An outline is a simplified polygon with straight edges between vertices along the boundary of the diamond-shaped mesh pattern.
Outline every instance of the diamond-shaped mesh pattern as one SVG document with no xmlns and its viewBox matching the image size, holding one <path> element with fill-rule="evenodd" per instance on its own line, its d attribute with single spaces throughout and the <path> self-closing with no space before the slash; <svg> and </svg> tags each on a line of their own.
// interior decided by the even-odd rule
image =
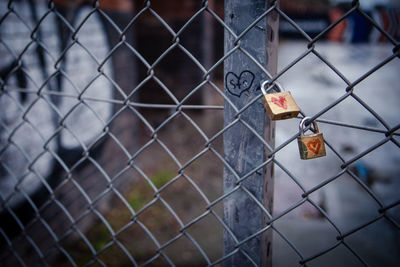
<svg viewBox="0 0 400 267">
<path fill-rule="evenodd" d="M 400 263 L 398 238 L 400 225 L 398 166 L 400 151 L 399 93 L 396 72 L 399 66 L 398 28 L 386 29 L 356 1 L 336 20 L 315 36 L 310 36 L 275 2 L 241 32 L 235 32 L 226 25 L 214 1 L 182 1 L 182 5 L 157 1 L 132 2 L 131 12 L 108 11 L 107 1 L 73 4 L 66 1 L 25 1 L 0 2 L 0 79 L 0 204 L 0 261 L 2 265 L 107 266 L 175 266 L 220 265 L 239 254 L 251 265 L 259 265 L 259 257 L 250 242 L 272 231 L 273 264 L 277 266 L 309 265 L 314 266 L 395 266 Z M 269 145 L 243 114 L 256 105 L 261 105 L 261 90 L 228 97 L 220 73 L 225 61 L 238 54 L 246 56 L 270 81 L 269 91 L 277 84 L 291 92 L 301 108 L 299 118 L 276 122 L 275 147 Z M 272 75 L 241 42 L 248 32 L 264 30 L 257 24 L 274 12 L 302 38 L 291 44 L 282 41 L 279 48 L 281 59 L 276 76 Z M 241 166 L 232 166 L 223 151 L 223 138 L 239 126 L 245 129 L 244 137 L 259 140 L 266 152 L 261 164 L 243 174 Z M 354 15 L 362 18 L 385 42 L 375 46 L 326 43 L 323 39 Z M 243 236 L 237 234 L 224 217 L 223 206 L 228 199 L 252 202 L 265 218 L 265 224 Z M 301 162 L 297 151 L 298 123 L 305 116 L 318 123 L 325 138 L 328 157 Z M 266 165 L 274 165 L 275 188 L 273 213 L 245 183 L 251 176 L 262 171 Z M 223 32 L 235 40 L 233 47 L 221 55 L 211 55 L 210 40 L 219 41 Z M 229 190 L 223 190 L 223 169 L 237 181 Z M 224 102 L 235 112 L 234 120 L 223 125 Z M 230 97 L 249 97 L 246 106 L 235 106 Z M 223 238 L 234 244 L 232 250 L 223 249 Z"/>
</svg>

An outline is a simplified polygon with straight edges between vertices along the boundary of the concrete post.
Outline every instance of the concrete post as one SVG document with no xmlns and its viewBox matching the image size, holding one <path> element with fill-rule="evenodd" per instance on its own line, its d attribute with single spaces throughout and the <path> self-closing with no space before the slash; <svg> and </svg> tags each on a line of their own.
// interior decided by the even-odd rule
<svg viewBox="0 0 400 267">
<path fill-rule="evenodd" d="M 238 49 L 224 61 L 224 92 L 231 102 L 240 109 L 252 100 L 256 95 L 260 94 L 260 82 L 267 78 L 265 74 L 253 60 Z M 237 123 L 224 134 L 224 158 L 241 178 L 242 177 L 267 160 L 265 146 L 248 128 L 241 123 Z M 262 211 L 244 190 L 240 189 L 224 200 L 224 220 L 237 238 L 239 242 L 266 226 L 267 219 Z M 240 39 L 240 46 L 253 57 L 272 74 L 276 74 L 278 31 L 278 15 L 275 11 L 270 13 Z M 225 0 L 225 23 L 238 35 L 269 8 L 276 1 L 272 0 Z M 269 164 L 243 181 L 241 185 L 254 195 L 263 206 L 272 213 L 273 189 L 273 164 Z M 240 118 L 249 125 L 273 147 L 274 143 L 275 123 L 270 120 L 266 113 L 260 99 L 241 114 Z M 244 252 L 259 266 L 272 266 L 272 247 L 271 249 L 272 230 L 268 230 L 261 235 L 245 243 L 240 249 Z M 250 260 L 240 251 L 224 261 L 224 266 L 251 266 Z M 237 179 L 229 169 L 224 168 L 224 193 L 232 191 L 237 184 Z M 236 112 L 226 100 L 224 109 L 224 126 L 228 125 L 237 118 Z M 224 236 L 224 252 L 226 256 L 235 250 L 236 242 L 226 230 Z M 225 29 L 225 54 L 235 46 L 235 38 Z"/>
</svg>

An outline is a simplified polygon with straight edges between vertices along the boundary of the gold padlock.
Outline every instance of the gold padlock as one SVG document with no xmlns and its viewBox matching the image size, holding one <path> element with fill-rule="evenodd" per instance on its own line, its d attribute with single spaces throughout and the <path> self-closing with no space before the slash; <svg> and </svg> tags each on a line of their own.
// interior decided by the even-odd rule
<svg viewBox="0 0 400 267">
<path fill-rule="evenodd" d="M 261 83 L 261 88 L 263 95 L 262 101 L 265 107 L 267 112 L 272 120 L 282 120 L 291 118 L 295 117 L 299 114 L 300 110 L 290 92 L 281 90 L 281 92 L 277 93 L 266 93 L 266 86 L 270 85 L 270 82 L 268 80 Z M 280 89 L 278 84 L 275 85 Z"/>
<path fill-rule="evenodd" d="M 299 127 L 300 135 L 297 139 L 300 153 L 300 158 L 304 160 L 306 159 L 310 159 L 319 157 L 326 156 L 325 144 L 324 143 L 323 134 L 319 132 L 318 126 L 315 121 L 312 122 L 315 132 L 314 134 L 308 135 L 304 135 L 304 123 L 311 118 L 306 117 L 301 120 Z"/>
</svg>

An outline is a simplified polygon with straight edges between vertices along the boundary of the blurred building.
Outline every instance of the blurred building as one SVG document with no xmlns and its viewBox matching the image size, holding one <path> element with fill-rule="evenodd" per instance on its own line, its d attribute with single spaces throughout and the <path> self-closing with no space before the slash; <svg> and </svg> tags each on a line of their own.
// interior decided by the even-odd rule
<svg viewBox="0 0 400 267">
<path fill-rule="evenodd" d="M 400 33 L 400 1 L 392 0 L 368 0 L 364 1 L 360 1 L 360 8 L 364 14 L 357 12 L 353 12 L 331 30 L 321 37 L 331 41 L 358 43 L 375 42 L 384 42 L 388 39 L 374 28 L 365 17 L 365 15 L 371 18 L 395 39 L 399 39 Z M 286 0 L 281 0 L 281 9 L 299 26 L 312 38 L 329 26 L 330 24 L 344 16 L 352 7 L 352 0 L 325 0 L 321 1 L 309 0 L 292 1 Z M 305 39 L 287 20 L 281 20 L 280 25 L 281 36 L 285 38 L 290 38 Z"/>
</svg>

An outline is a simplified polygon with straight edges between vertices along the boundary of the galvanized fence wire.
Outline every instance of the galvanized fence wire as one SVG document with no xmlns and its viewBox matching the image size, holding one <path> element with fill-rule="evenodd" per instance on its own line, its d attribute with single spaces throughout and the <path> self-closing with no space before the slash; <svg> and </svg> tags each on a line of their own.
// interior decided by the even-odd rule
<svg viewBox="0 0 400 267">
<path fill-rule="evenodd" d="M 391 214 L 390 210 L 399 206 L 400 200 L 385 204 L 351 168 L 352 164 L 383 145 L 390 142 L 400 148 L 398 139 L 400 124 L 390 125 L 365 101 L 358 96 L 357 85 L 371 76 L 382 67 L 399 58 L 399 41 L 395 39 L 362 10 L 358 1 L 354 1 L 351 8 L 340 18 L 315 37 L 311 37 L 284 12 L 280 9 L 278 0 L 242 32 L 238 33 L 231 30 L 209 5 L 208 1 L 203 1 L 197 12 L 177 31 L 173 30 L 166 20 L 153 9 L 152 1 L 145 1 L 143 6 L 124 28 L 120 28 L 107 13 L 100 9 L 98 1 L 94 1 L 85 17 L 76 25 L 71 24 L 53 2 L 49 1 L 46 10 L 32 15 L 30 22 L 17 6 L 18 1 L 9 1 L 2 11 L 0 22 L 0 29 L 11 16 L 25 25 L 30 40 L 18 51 L 1 36 L 0 43 L 14 63 L 9 68 L 1 77 L 1 88 L 0 97 L 12 102 L 19 116 L 13 124 L 0 119 L 0 127 L 3 133 L 0 151 L 0 162 L 2 173 L 6 173 L 12 181 L 11 192 L 1 191 L 1 210 L 12 217 L 20 231 L 17 237 L 24 240 L 44 266 L 53 264 L 48 257 L 55 249 L 73 266 L 79 265 L 74 257 L 61 243 L 74 233 L 84 242 L 92 254 L 86 265 L 97 264 L 107 266 L 99 257 L 112 246 L 118 246 L 134 266 L 151 264 L 160 258 L 173 267 L 176 263 L 165 253 L 165 249 L 184 237 L 193 244 L 209 266 L 220 264 L 237 253 L 243 255 L 252 265 L 258 265 L 249 252 L 247 242 L 262 235 L 265 231 L 273 231 L 298 255 L 299 265 L 304 265 L 340 246 L 346 248 L 364 266 L 370 265 L 346 239 L 355 233 L 381 220 L 387 220 L 398 231 L 400 227 L 400 221 Z M 313 54 L 347 85 L 341 96 L 315 114 L 306 114 L 302 112 L 300 118 L 307 116 L 318 123 L 362 130 L 381 134 L 381 140 L 347 161 L 327 137 L 325 143 L 341 162 L 341 167 L 334 176 L 326 177 L 308 191 L 299 178 L 274 156 L 298 137 L 300 133 L 294 133 L 289 139 L 273 148 L 240 116 L 251 106 L 261 101 L 261 92 L 244 107 L 236 107 L 223 92 L 212 76 L 216 69 L 224 64 L 225 60 L 238 51 L 252 60 L 269 79 L 271 90 L 279 79 L 307 56 Z M 323 55 L 315 49 L 319 41 L 334 27 L 354 13 L 360 14 L 393 45 L 393 53 L 388 57 L 352 82 Z M 272 12 L 277 12 L 282 20 L 288 21 L 307 42 L 307 49 L 275 75 L 271 75 L 260 62 L 241 46 L 241 39 Z M 377 216 L 343 233 L 326 211 L 310 198 L 311 194 L 335 181 L 344 174 L 348 174 L 378 205 Z M 274 223 L 306 202 L 312 205 L 336 231 L 336 239 L 331 246 L 321 248 L 316 254 L 306 256 Z M 250 176 L 271 163 L 285 173 L 302 191 L 301 200 L 279 214 L 271 214 L 257 198 L 242 184 Z M 180 37 L 189 27 L 194 20 L 206 13 L 235 40 L 235 46 L 207 69 L 180 41 Z M 241 176 L 213 146 L 213 142 L 237 124 L 243 125 L 265 146 L 268 152 L 266 160 L 250 172 Z M 264 227 L 240 240 L 214 208 L 237 191 L 243 191 L 262 211 L 268 219 Z M 174 91 L 159 78 L 155 69 L 174 49 L 180 49 L 203 73 L 202 81 L 181 100 L 174 95 Z M 216 199 L 211 201 L 193 179 L 185 172 L 187 168 L 206 153 L 211 153 L 219 159 L 222 166 L 236 177 L 236 185 L 230 192 L 225 192 Z M 154 62 L 150 62 L 130 43 L 126 42 L 126 34 L 144 13 L 148 13 L 170 33 L 171 44 Z M 186 105 L 187 100 L 202 89 L 204 85 L 208 86 L 236 111 L 236 119 L 210 137 L 203 130 L 191 117 L 187 110 L 222 110 L 224 106 L 212 105 Z M 181 115 L 203 138 L 204 148 L 187 162 L 181 162 L 158 135 L 172 120 Z M 216 259 L 211 259 L 199 241 L 186 230 L 208 216 L 213 216 L 224 230 L 236 244 L 235 249 Z M 104 69 L 118 49 L 125 46 L 147 68 L 147 77 L 136 84 L 128 94 L 115 82 L 112 75 Z M 161 193 L 179 179 L 185 179 L 206 203 L 206 207 L 200 215 L 185 223 Z M 175 178 L 158 188 L 136 163 L 136 159 L 153 144 L 158 144 L 175 163 L 178 169 Z M 80 30 L 94 14 L 100 17 L 119 35 L 119 40 L 103 58 L 98 58 L 90 47 L 80 41 Z M 135 151 L 129 151 L 113 132 L 111 125 L 118 115 L 127 110 L 139 119 L 150 133 L 149 141 Z M 157 237 L 138 217 L 156 203 L 161 203 L 179 225 L 179 234 L 166 242 L 160 242 Z M 151 188 L 154 194 L 154 198 L 138 210 L 134 210 L 120 191 L 114 185 L 123 174 L 134 169 Z M 380 122 L 384 129 L 350 124 L 321 118 L 326 113 L 349 98 L 355 100 L 370 114 Z M 70 49 L 75 46 L 80 47 L 94 61 L 96 74 L 84 86 L 78 86 L 65 69 L 62 63 Z M 112 139 L 127 159 L 126 166 L 113 176 L 109 175 L 91 154 L 92 149 L 105 137 Z M 133 225 L 140 227 L 156 246 L 156 253 L 144 262 L 139 263 L 124 244 L 119 240 L 119 236 Z M 114 229 L 103 213 L 95 207 L 104 197 L 112 192 L 131 213 L 131 221 L 119 229 Z M 85 161 L 90 162 L 107 182 L 107 188 L 93 199 L 85 190 L 73 174 Z M 101 123 L 101 128 L 91 141 L 87 142 L 69 126 L 68 118 L 82 106 Z M 69 39 L 62 52 L 55 55 L 43 37 L 42 27 L 49 16 L 55 16 L 68 31 Z M 101 249 L 96 249 L 78 224 L 93 213 L 110 232 L 111 238 Z M 78 216 L 74 217 L 54 193 L 68 183 L 72 183 L 85 199 L 88 209 Z M 81 157 L 72 167 L 65 163 L 52 144 L 57 141 L 63 132 L 68 132 L 82 149 Z M 155 82 L 170 98 L 173 104 L 149 103 L 137 103 L 132 97 L 149 81 Z M 28 264 L 18 248 L 17 238 L 9 236 L 6 229 L 0 228 L 3 252 L 0 261 L 6 263 L 11 257 L 24 267 Z M 62 182 L 54 187 L 47 180 L 37 166 L 44 156 L 49 156 L 61 166 L 65 174 Z M 50 224 L 41 214 L 49 205 L 57 205 L 72 226 L 61 235 L 55 233 Z M 40 136 L 41 151 L 33 155 L 19 143 L 14 141 L 20 129 L 28 126 L 35 134 Z M 37 103 L 45 103 L 52 119 L 57 122 L 51 133 L 43 133 L 37 122 L 30 118 Z M 51 57 L 52 66 L 41 66 L 41 78 L 34 77 L 22 61 L 32 49 L 44 57 Z M 24 186 L 24 179 L 33 176 L 49 193 L 49 198 L 38 206 L 32 198 L 28 186 Z M 108 98 L 84 95 L 98 79 L 106 79 L 115 89 L 115 97 Z M 142 114 L 139 108 L 171 109 L 170 115 L 155 128 Z M 52 238 L 52 245 L 43 250 L 27 229 L 39 222 Z M 27 202 L 34 213 L 30 222 L 24 222 L 13 209 L 13 199 L 18 197 Z M 23 156 L 26 166 L 22 172 L 15 170 L 15 166 L 5 159 L 9 149 L 17 149 Z M 120 105 L 107 120 L 92 107 L 92 102 Z M 21 72 L 34 87 L 31 91 L 14 85 L 10 77 Z M 72 92 L 62 92 L 54 89 L 54 77 L 61 77 L 73 87 Z M 75 103 L 62 112 L 55 101 L 62 98 L 72 99 Z M 16 92 L 33 98 L 28 106 L 23 106 Z"/>
</svg>

